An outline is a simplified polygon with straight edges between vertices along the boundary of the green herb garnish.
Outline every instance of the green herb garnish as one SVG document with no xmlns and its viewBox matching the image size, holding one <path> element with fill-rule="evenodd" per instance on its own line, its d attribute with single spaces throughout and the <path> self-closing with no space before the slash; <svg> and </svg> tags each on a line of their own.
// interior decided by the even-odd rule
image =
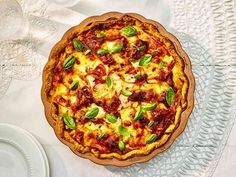
<svg viewBox="0 0 236 177">
<path fill-rule="evenodd" d="M 127 137 L 131 136 L 130 135 L 130 134 L 127 128 L 126 128 L 121 125 L 118 127 L 118 129 L 119 133 L 124 136 Z"/>
<path fill-rule="evenodd" d="M 167 102 L 170 107 L 175 96 L 175 94 L 174 90 L 170 87 L 167 92 L 166 95 L 166 102 Z"/>
<path fill-rule="evenodd" d="M 63 64 L 63 69 L 66 70 L 70 68 L 74 65 L 75 61 L 75 57 L 71 55 L 70 56 L 66 58 Z"/>
<path fill-rule="evenodd" d="M 146 144 L 150 144 L 154 142 L 157 138 L 157 135 L 155 134 L 153 134 L 149 136 L 146 141 Z"/>
<path fill-rule="evenodd" d="M 74 39 L 73 41 L 73 45 L 76 51 L 81 52 L 83 49 L 83 45 L 81 41 L 77 39 Z"/>
<path fill-rule="evenodd" d="M 106 84 L 108 88 L 111 88 L 112 82 L 112 80 L 110 76 L 109 75 L 106 79 Z"/>
<path fill-rule="evenodd" d="M 85 55 L 89 55 L 87 54 L 91 53 L 91 50 L 89 49 L 85 51 Z"/>
<path fill-rule="evenodd" d="M 131 26 L 127 26 L 123 28 L 120 30 L 121 33 L 127 36 L 132 37 L 130 36 L 135 36 L 137 33 L 137 31 L 135 27 Z"/>
<path fill-rule="evenodd" d="M 97 38 L 101 38 L 105 37 L 105 34 L 102 32 L 98 33 L 96 36 Z"/>
<path fill-rule="evenodd" d="M 75 128 L 76 130 L 76 126 L 73 118 L 66 113 L 66 114 L 63 115 L 63 120 L 64 122 L 69 128 L 74 130 Z"/>
<path fill-rule="evenodd" d="M 146 66 L 150 63 L 152 59 L 152 55 L 150 54 L 146 54 L 140 59 L 139 66 Z"/>
<path fill-rule="evenodd" d="M 99 108 L 97 107 L 93 107 L 95 108 L 92 108 L 89 110 L 88 111 L 85 115 L 85 118 L 93 118 L 97 116 L 99 111 Z"/>
<path fill-rule="evenodd" d="M 112 114 L 106 114 L 106 118 L 109 122 L 114 123 L 118 122 L 117 121 L 117 117 Z"/>
</svg>

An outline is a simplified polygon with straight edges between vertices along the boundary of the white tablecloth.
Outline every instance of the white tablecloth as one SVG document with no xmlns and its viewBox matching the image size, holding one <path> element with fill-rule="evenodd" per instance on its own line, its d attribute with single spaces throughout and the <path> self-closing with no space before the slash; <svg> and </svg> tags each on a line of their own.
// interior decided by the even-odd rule
<svg viewBox="0 0 236 177">
<path fill-rule="evenodd" d="M 44 115 L 44 108 L 41 101 L 40 92 L 42 82 L 40 77 L 35 80 L 31 81 L 12 80 L 12 81 L 6 93 L 0 101 L 0 122 L 4 122 L 16 125 L 26 129 L 30 132 L 40 141 L 47 153 L 50 164 L 51 177 L 96 177 L 101 177 L 106 176 L 110 173 L 106 167 L 94 164 L 88 160 L 80 158 L 70 152 L 70 150 L 59 141 L 54 134 L 53 130 L 49 125 Z M 150 12 L 143 11 L 143 6 L 148 5 L 147 1 L 136 0 L 134 6 L 134 1 L 120 0 L 113 4 L 109 4 L 109 0 L 104 0 L 99 3 L 93 1 L 96 6 L 91 8 L 92 0 L 81 0 L 81 2 L 70 10 L 51 4 L 47 9 L 46 14 L 49 15 L 50 19 L 54 21 L 58 30 L 56 35 L 48 42 L 41 45 L 38 51 L 43 56 L 47 57 L 53 44 L 55 43 L 70 26 L 77 24 L 87 16 L 101 13 L 112 10 L 127 12 L 127 11 L 140 13 L 146 16 L 151 12 L 157 14 L 156 19 L 163 23 L 164 25 L 169 23 L 169 17 L 160 15 L 164 12 L 160 9 L 150 8 Z M 236 171 L 236 126 L 234 126 L 229 138 L 229 139 L 219 163 L 213 176 L 216 177 L 235 177 Z M 122 8 L 121 1 L 126 3 L 126 9 Z M 87 169 L 92 169 L 90 168 L 96 169 L 88 173 Z M 80 13 L 76 12 L 78 7 L 81 9 Z M 42 62 L 45 63 L 46 59 Z"/>
</svg>

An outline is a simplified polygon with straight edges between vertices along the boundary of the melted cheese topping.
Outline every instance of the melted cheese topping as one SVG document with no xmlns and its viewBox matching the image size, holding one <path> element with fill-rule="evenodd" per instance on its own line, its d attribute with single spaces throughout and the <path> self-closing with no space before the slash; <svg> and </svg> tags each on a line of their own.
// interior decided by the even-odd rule
<svg viewBox="0 0 236 177">
<path fill-rule="evenodd" d="M 53 79 L 53 85 L 50 91 L 50 98 L 52 103 L 57 106 L 53 114 L 57 114 L 56 119 L 58 126 L 64 133 L 64 139 L 74 144 L 77 151 L 84 153 L 89 151 L 101 158 L 113 158 L 126 159 L 136 154 L 140 154 L 144 155 L 149 153 L 154 149 L 164 144 L 175 129 L 179 122 L 180 115 L 186 104 L 186 95 L 188 84 L 183 68 L 182 60 L 175 51 L 172 43 L 158 32 L 152 25 L 143 23 L 130 17 L 123 17 L 125 22 L 121 24 L 114 20 L 103 25 L 108 26 L 102 30 L 97 29 L 95 25 L 91 25 L 89 30 L 79 34 L 75 38 L 80 40 L 83 49 L 78 51 L 71 40 L 65 48 L 65 52 L 60 55 L 57 62 L 58 69 L 53 73 L 57 79 Z M 134 36 L 129 36 L 119 31 L 126 26 L 133 26 L 137 32 Z M 147 104 L 157 104 L 157 106 L 147 110 L 143 110 L 139 119 L 135 120 L 136 113 Z M 68 56 L 75 56 L 75 61 L 68 70 L 64 68 L 64 63 Z M 140 65 L 140 60 L 147 54 L 152 55 L 152 60 L 146 65 Z M 75 124 L 75 128 L 72 128 L 62 119 L 65 114 L 69 116 Z M 175 93 L 170 105 L 167 100 L 167 93 L 171 87 Z M 87 118 L 86 114 L 94 108 L 98 108 L 98 113 L 91 117 Z M 109 52 L 117 45 L 124 47 L 118 52 Z M 106 117 L 109 113 L 117 120 L 109 121 Z M 97 54 L 99 49 L 109 50 L 104 54 Z M 120 140 L 124 142 L 125 148 L 119 147 Z M 150 137 L 154 134 L 157 138 L 150 142 Z M 101 37 L 96 37 L 96 35 L 102 32 L 105 36 Z M 72 83 L 77 80 L 77 84 L 72 90 Z M 91 50 L 90 54 L 86 54 L 86 50 Z M 119 131 L 122 125 L 124 131 Z M 111 81 L 109 84 L 108 77 Z M 153 125 L 149 122 L 153 121 Z"/>
</svg>

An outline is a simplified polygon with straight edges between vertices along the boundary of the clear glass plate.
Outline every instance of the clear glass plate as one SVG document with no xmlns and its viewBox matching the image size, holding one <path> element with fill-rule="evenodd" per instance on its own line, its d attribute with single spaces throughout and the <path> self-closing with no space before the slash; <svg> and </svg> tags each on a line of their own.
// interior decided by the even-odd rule
<svg viewBox="0 0 236 177">
<path fill-rule="evenodd" d="M 234 12 L 235 14 L 234 2 L 229 0 L 174 0 L 168 4 L 166 12 L 170 12 L 169 17 L 164 19 L 168 30 L 178 37 L 183 47 L 190 57 L 196 82 L 195 97 L 195 104 L 194 109 L 190 117 L 186 128 L 183 133 L 167 151 L 158 155 L 147 163 L 139 164 L 124 168 L 112 167 L 107 168 L 112 172 L 110 176 L 122 176 L 151 177 L 157 176 L 162 177 L 184 176 L 191 177 L 196 176 L 207 177 L 212 175 L 224 148 L 234 121 L 235 115 L 235 91 L 236 85 L 235 81 L 236 77 L 236 63 L 235 59 L 236 55 L 236 30 Z M 157 17 L 149 13 L 149 18 L 155 19 Z M 169 26 L 166 20 L 170 20 Z"/>
</svg>

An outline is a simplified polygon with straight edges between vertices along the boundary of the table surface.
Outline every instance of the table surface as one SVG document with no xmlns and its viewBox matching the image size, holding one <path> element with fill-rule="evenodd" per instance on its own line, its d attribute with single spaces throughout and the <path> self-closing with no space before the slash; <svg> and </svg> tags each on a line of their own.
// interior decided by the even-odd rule
<svg viewBox="0 0 236 177">
<path fill-rule="evenodd" d="M 107 176 L 103 173 L 105 167 L 95 164 L 86 159 L 82 159 L 76 156 L 65 146 L 58 140 L 54 134 L 53 130 L 49 125 L 44 116 L 44 109 L 41 101 L 40 92 L 42 82 L 40 76 L 36 79 L 31 81 L 15 80 L 13 79 L 6 93 L 0 101 L 1 110 L 0 111 L 0 122 L 10 123 L 24 128 L 33 134 L 43 146 L 48 156 L 52 177 L 57 177 L 61 176 L 66 177 L 75 177 L 77 173 L 80 174 L 87 174 L 86 169 L 96 168 L 97 176 Z M 69 27 L 79 22 L 89 15 L 97 12 L 95 8 L 89 12 L 85 10 L 83 14 L 75 12 L 75 9 L 70 10 L 58 6 L 54 4 L 50 4 L 46 12 L 50 19 L 54 21 L 58 29 L 57 33 L 52 40 L 42 45 L 38 48 L 38 52 L 42 55 L 47 57 L 49 53 L 49 50 L 53 45 Z M 213 177 L 235 177 L 236 171 L 236 125 L 234 125 L 229 138 L 218 165 L 214 173 Z M 138 5 L 142 6 L 141 1 Z M 79 171 L 78 170 L 77 166 L 80 166 Z M 86 10 L 86 7 L 82 8 Z"/>
</svg>

